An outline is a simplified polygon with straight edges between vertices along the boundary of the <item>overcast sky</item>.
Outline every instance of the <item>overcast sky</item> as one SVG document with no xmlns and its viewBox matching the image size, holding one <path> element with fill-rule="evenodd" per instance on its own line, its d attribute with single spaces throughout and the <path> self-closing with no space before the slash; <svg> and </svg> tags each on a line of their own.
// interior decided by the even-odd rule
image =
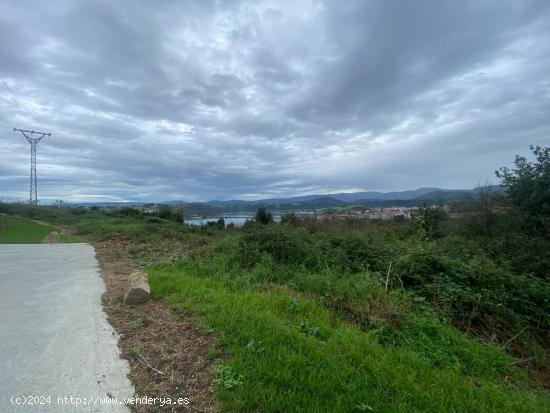
<svg viewBox="0 0 550 413">
<path fill-rule="evenodd" d="M 2 0 L 0 7 L 0 77 L 7 86 L 0 82 L 0 198 L 8 201 L 28 197 L 29 145 L 12 127 L 52 132 L 52 136 L 44 139 L 38 153 L 39 198 L 77 201 L 246 199 L 359 190 L 400 190 L 428 186 L 467 189 L 487 180 L 495 181 L 494 169 L 511 165 L 515 154 L 528 154 L 528 144 L 550 145 L 550 0 L 374 1 L 206 1 L 58 1 Z"/>
</svg>

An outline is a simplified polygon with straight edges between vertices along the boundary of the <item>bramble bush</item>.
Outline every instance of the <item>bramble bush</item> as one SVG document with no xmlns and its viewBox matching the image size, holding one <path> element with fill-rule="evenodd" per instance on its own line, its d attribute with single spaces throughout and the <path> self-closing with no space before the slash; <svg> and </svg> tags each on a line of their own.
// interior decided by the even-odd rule
<svg viewBox="0 0 550 413">
<path fill-rule="evenodd" d="M 262 273 L 271 272 L 269 279 L 300 284 L 311 276 L 320 280 L 330 276 L 334 281 L 366 271 L 389 285 L 391 289 L 401 289 L 414 296 L 417 301 L 429 303 L 441 316 L 452 321 L 457 326 L 482 336 L 497 334 L 503 342 L 524 328 L 544 342 L 548 337 L 550 305 L 550 288 L 546 282 L 531 275 L 514 272 L 510 266 L 497 264 L 477 246 L 476 242 L 460 236 L 450 236 L 432 241 L 413 236 L 407 240 L 389 236 L 372 228 L 354 231 L 336 229 L 312 232 L 300 227 L 274 223 L 267 225 L 251 225 L 237 236 L 237 247 L 229 252 L 241 268 L 252 269 L 257 265 L 262 267 Z M 339 292 L 342 297 L 348 296 L 350 292 L 345 289 Z"/>
</svg>

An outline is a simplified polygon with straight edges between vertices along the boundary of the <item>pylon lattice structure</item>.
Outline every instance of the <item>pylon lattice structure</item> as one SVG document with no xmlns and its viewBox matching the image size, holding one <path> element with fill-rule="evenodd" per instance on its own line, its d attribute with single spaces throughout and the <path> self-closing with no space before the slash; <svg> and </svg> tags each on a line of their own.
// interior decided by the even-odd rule
<svg viewBox="0 0 550 413">
<path fill-rule="evenodd" d="M 30 180 L 30 184 L 29 203 L 32 205 L 37 205 L 38 201 L 37 194 L 37 181 L 36 158 L 36 151 L 38 143 L 46 136 L 51 136 L 51 133 L 46 133 L 34 131 L 31 131 L 14 128 L 13 130 L 19 132 L 24 136 L 31 146 L 31 159 Z"/>
</svg>

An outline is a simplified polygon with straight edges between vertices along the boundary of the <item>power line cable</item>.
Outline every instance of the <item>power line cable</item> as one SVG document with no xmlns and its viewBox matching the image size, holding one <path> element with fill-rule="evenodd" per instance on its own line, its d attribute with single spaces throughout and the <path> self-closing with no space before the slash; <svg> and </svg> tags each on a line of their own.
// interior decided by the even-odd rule
<svg viewBox="0 0 550 413">
<path fill-rule="evenodd" d="M 3 79 L 0 79 L 0 80 L 8 91 L 10 92 L 15 99 L 17 103 L 18 103 L 20 107 L 27 111 L 27 112 L 34 120 L 35 116 L 33 112 L 23 103 L 13 91 L 6 83 Z"/>
</svg>

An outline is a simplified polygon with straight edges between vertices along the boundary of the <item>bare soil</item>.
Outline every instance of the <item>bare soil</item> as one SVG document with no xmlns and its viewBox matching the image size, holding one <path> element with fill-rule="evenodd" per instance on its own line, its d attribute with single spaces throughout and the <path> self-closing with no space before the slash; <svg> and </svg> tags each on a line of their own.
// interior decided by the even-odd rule
<svg viewBox="0 0 550 413">
<path fill-rule="evenodd" d="M 54 244 L 59 242 L 59 236 L 60 236 L 59 232 L 55 231 L 54 231 L 45 236 L 42 242 L 44 244 Z"/>
<path fill-rule="evenodd" d="M 190 403 L 186 406 L 131 406 L 134 412 L 211 412 L 219 410 L 215 400 L 209 389 L 211 385 L 214 361 L 208 357 L 208 350 L 216 345 L 216 337 L 203 331 L 198 320 L 182 312 L 176 312 L 167 306 L 165 302 L 152 300 L 145 304 L 130 306 L 123 304 L 123 292 L 128 276 L 134 269 L 123 249 L 124 242 L 113 240 L 108 242 L 94 243 L 96 254 L 102 270 L 102 276 L 106 285 L 106 290 L 102 297 L 103 305 L 109 321 L 120 336 L 119 345 L 121 357 L 129 361 L 131 372 L 129 376 L 136 389 L 136 395 L 153 397 L 188 398 Z"/>
</svg>

